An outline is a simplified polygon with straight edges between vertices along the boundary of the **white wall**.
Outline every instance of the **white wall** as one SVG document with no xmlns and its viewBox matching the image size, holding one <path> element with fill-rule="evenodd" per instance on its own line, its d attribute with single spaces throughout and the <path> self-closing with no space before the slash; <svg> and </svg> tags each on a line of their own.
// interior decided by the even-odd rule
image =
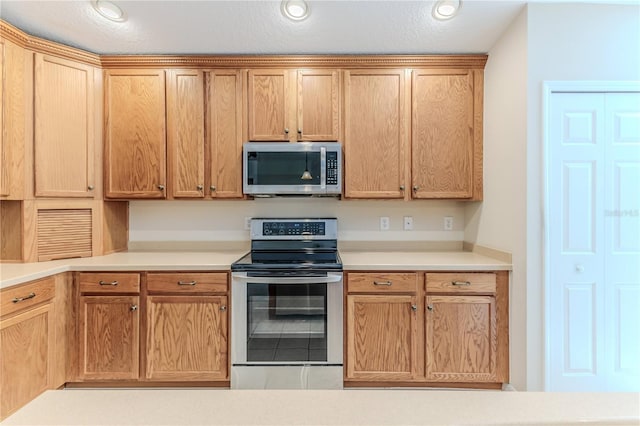
<svg viewBox="0 0 640 426">
<path fill-rule="evenodd" d="M 485 74 L 485 200 L 482 205 L 468 206 L 466 212 L 465 240 L 512 252 L 514 265 L 510 300 L 511 376 L 517 389 L 540 390 L 544 389 L 543 223 L 543 127 L 542 84 L 548 80 L 640 80 L 640 7 L 635 5 L 530 3 L 490 51 Z"/>
<path fill-rule="evenodd" d="M 130 225 L 129 238 L 130 242 L 151 241 L 248 241 L 249 235 L 244 226 L 244 217 L 338 217 L 339 239 L 343 241 L 455 241 L 462 242 L 464 234 L 464 204 L 450 201 L 414 201 L 408 202 L 391 200 L 385 201 L 338 200 L 329 198 L 298 198 L 294 199 L 264 199 L 248 201 L 130 201 Z M 379 216 L 390 217 L 390 231 L 379 231 Z M 454 231 L 443 231 L 443 216 L 454 217 Z M 413 231 L 404 231 L 402 227 L 403 216 L 413 216 Z"/>
<path fill-rule="evenodd" d="M 526 311 L 518 307 L 526 307 L 526 264 L 525 260 L 526 246 L 526 170 L 527 110 L 527 14 L 525 9 L 514 21 L 490 51 L 485 71 L 484 134 L 484 202 L 467 206 L 466 215 L 465 240 L 512 253 L 513 268 L 510 291 L 510 312 L 511 382 L 518 390 L 526 387 Z"/>
</svg>

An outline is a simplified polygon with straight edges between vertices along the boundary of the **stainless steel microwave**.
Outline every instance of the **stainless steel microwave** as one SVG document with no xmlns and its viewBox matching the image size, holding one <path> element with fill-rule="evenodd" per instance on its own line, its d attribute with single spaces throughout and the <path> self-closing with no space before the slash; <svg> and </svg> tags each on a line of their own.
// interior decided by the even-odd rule
<svg viewBox="0 0 640 426">
<path fill-rule="evenodd" d="M 248 142 L 243 145 L 243 192 L 248 195 L 259 196 L 290 196 L 294 195 L 323 196 L 340 196 L 342 187 L 342 157 L 341 144 L 337 142 L 301 142 L 297 143 L 279 142 Z"/>
</svg>

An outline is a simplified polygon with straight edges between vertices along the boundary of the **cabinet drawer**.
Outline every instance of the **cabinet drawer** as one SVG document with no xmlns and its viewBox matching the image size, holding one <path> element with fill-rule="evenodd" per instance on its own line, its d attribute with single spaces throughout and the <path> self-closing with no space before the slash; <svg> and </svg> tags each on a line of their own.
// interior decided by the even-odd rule
<svg viewBox="0 0 640 426">
<path fill-rule="evenodd" d="M 493 273 L 426 273 L 426 293 L 496 293 L 496 275 Z"/>
<path fill-rule="evenodd" d="M 405 293 L 410 292 L 415 293 L 418 288 L 418 275 L 415 273 L 349 273 L 347 283 L 349 293 Z"/>
<path fill-rule="evenodd" d="M 148 292 L 159 293 L 173 293 L 177 292 L 184 293 L 196 293 L 227 292 L 228 288 L 228 278 L 226 273 L 149 273 L 147 276 L 147 286 Z"/>
<path fill-rule="evenodd" d="M 140 293 L 140 275 L 136 273 L 79 273 L 79 285 L 81 293 Z"/>
<path fill-rule="evenodd" d="M 8 288 L 4 290 L 0 293 L 0 311 L 2 317 L 24 310 L 53 298 L 55 294 L 55 280 L 52 276 L 41 280 L 31 282 L 26 284 Z"/>
</svg>

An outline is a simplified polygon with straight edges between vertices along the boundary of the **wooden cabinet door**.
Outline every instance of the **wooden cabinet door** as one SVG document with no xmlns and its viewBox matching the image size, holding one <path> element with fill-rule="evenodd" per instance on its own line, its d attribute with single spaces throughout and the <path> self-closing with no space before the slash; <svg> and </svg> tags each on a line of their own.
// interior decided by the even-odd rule
<svg viewBox="0 0 640 426">
<path fill-rule="evenodd" d="M 295 132 L 295 129 L 289 129 L 290 112 L 289 91 L 289 72 L 285 70 L 256 69 L 248 71 L 248 113 L 249 141 L 288 141 L 290 137 L 290 132 Z"/>
<path fill-rule="evenodd" d="M 428 381 L 447 382 L 497 382 L 496 364 L 497 348 L 497 329 L 495 296 L 473 296 L 467 295 L 455 296 L 433 295 L 426 297 L 426 377 Z"/>
<path fill-rule="evenodd" d="M 474 85 L 473 72 L 469 70 L 413 70 L 412 87 L 412 198 L 469 198 L 473 197 L 474 160 Z"/>
<path fill-rule="evenodd" d="M 297 70 L 297 139 L 303 141 L 335 141 L 339 140 L 340 116 L 340 87 L 338 70 Z"/>
<path fill-rule="evenodd" d="M 164 198 L 166 181 L 165 112 L 165 79 L 164 70 L 106 70 L 105 78 L 105 198 Z"/>
<path fill-rule="evenodd" d="M 205 163 L 204 152 L 204 81 L 203 72 L 198 70 L 169 70 L 167 74 L 167 136 L 168 168 L 170 179 L 169 189 L 173 198 L 202 198 L 204 194 L 204 167 Z"/>
<path fill-rule="evenodd" d="M 419 315 L 416 296 L 408 295 L 348 295 L 347 300 L 347 345 L 346 378 L 376 381 L 399 381 L 416 379 L 421 373 L 421 363 L 418 359 L 419 337 Z"/>
<path fill-rule="evenodd" d="M 146 378 L 152 380 L 207 381 L 228 380 L 228 313 L 226 296 L 147 296 Z"/>
<path fill-rule="evenodd" d="M 0 40 L 0 98 L 1 102 L 0 109 L 0 165 L 1 163 L 0 172 L 0 197 L 4 197 L 9 195 L 9 167 L 7 167 L 8 156 L 6 153 L 7 147 L 4 143 L 4 123 L 3 119 L 5 106 L 4 97 L 5 64 L 4 55 L 5 57 L 5 47 L 4 40 Z"/>
<path fill-rule="evenodd" d="M 207 116 L 209 166 L 210 166 L 208 189 L 210 196 L 216 198 L 242 198 L 242 128 L 243 124 L 242 113 L 243 86 L 241 72 L 236 70 L 215 70 L 208 73 Z"/>
<path fill-rule="evenodd" d="M 35 57 L 34 102 L 34 151 L 35 195 L 49 197 L 93 197 L 95 187 L 94 164 L 94 147 L 96 140 L 94 129 L 94 67 L 71 61 L 37 53 Z"/>
<path fill-rule="evenodd" d="M 139 379 L 139 296 L 81 296 L 79 307 L 79 342 L 80 380 L 114 380 Z"/>
<path fill-rule="evenodd" d="M 2 321 L 0 327 L 0 420 L 8 416 L 33 399 L 48 388 L 52 375 L 52 365 L 54 338 L 53 310 L 51 304 L 47 304 Z"/>
<path fill-rule="evenodd" d="M 344 142 L 345 158 L 344 174 L 345 178 L 345 198 L 402 198 L 406 195 L 404 190 L 409 151 L 406 129 L 407 117 L 405 70 L 352 70 L 345 72 L 345 138 Z"/>
</svg>

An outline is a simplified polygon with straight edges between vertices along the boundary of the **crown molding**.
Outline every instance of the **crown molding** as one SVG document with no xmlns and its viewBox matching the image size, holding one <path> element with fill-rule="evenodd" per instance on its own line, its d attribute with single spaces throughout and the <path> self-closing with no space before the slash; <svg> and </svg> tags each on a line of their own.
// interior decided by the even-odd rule
<svg viewBox="0 0 640 426">
<path fill-rule="evenodd" d="M 408 68 L 453 69 L 457 68 L 472 69 L 484 69 L 488 56 L 484 55 L 322 55 L 99 55 L 30 35 L 0 19 L 0 37 L 35 52 L 49 54 L 95 66 L 109 69 L 126 68 L 177 68 L 204 69 L 227 68 Z"/>
<path fill-rule="evenodd" d="M 59 57 L 99 67 L 101 67 L 100 56 L 86 51 L 68 46 L 30 35 L 15 27 L 5 21 L 0 20 L 0 37 L 16 44 L 24 48 L 37 53 L 50 54 Z"/>
<path fill-rule="evenodd" d="M 213 68 L 362 68 L 451 68 L 484 69 L 487 59 L 487 55 L 226 55 L 222 56 L 208 55 L 105 55 L 100 57 L 103 68 Z"/>
</svg>

